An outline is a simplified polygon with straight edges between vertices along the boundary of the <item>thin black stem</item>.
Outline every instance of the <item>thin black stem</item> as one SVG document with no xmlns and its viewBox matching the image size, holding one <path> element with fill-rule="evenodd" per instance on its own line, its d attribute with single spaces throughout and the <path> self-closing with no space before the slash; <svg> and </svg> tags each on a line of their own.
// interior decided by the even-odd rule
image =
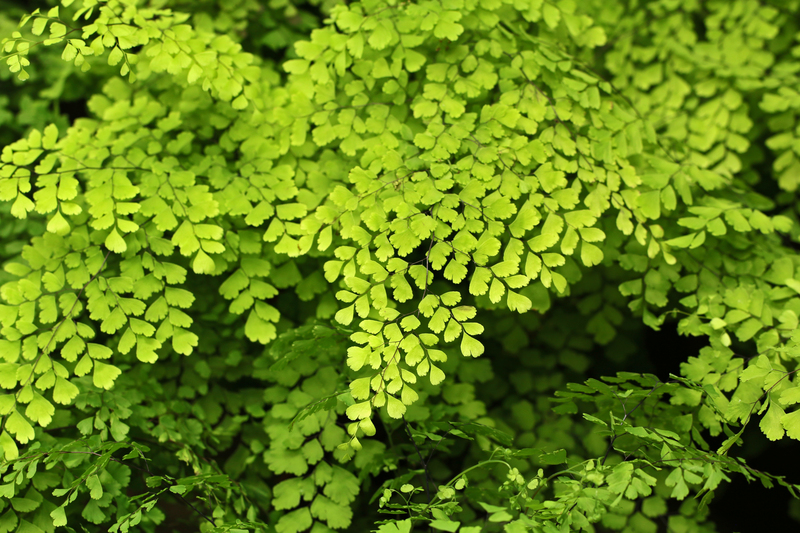
<svg viewBox="0 0 800 533">
<path fill-rule="evenodd" d="M 417 452 L 421 465 L 423 469 L 424 477 L 424 486 L 427 499 L 429 504 L 431 503 L 431 496 L 429 488 L 428 469 L 428 465 L 422 456 L 421 452 L 414 439 L 409 426 L 404 416 L 403 415 L 403 420 L 404 426 L 413 446 Z"/>
</svg>

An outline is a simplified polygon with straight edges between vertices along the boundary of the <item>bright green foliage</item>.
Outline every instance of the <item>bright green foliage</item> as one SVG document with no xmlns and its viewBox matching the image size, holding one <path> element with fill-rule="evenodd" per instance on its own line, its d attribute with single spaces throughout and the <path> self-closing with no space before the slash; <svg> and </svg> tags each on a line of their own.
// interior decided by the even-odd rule
<svg viewBox="0 0 800 533">
<path fill-rule="evenodd" d="M 0 279 L 0 447 L 0 531 L 273 531 L 291 533 L 350 530 L 407 533 L 414 528 L 466 533 L 583 530 L 655 531 L 662 520 L 674 531 L 710 531 L 707 505 L 720 485 L 738 475 L 798 491 L 782 478 L 749 467 L 736 451 L 747 424 L 756 423 L 768 440 L 799 439 L 800 267 L 797 189 L 800 179 L 798 0 L 650 1 L 459 0 L 328 2 L 147 2 L 63 0 L 23 15 L 18 29 L 0 12 L 3 58 L 17 83 L 40 84 L 40 100 L 0 100 L 0 125 L 13 122 L 15 135 L 0 152 L 0 255 L 5 270 Z M 641 329 L 668 326 L 708 342 L 698 353 L 687 354 L 670 378 L 634 372 Z M 47 104 L 85 98 L 87 115 L 71 120 Z M 586 379 L 593 365 L 612 377 Z"/>
</svg>

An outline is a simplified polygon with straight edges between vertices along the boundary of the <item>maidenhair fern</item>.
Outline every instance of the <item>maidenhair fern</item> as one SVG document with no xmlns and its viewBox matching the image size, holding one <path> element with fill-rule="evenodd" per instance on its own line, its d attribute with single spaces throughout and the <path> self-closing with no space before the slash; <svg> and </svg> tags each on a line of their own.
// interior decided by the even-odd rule
<svg viewBox="0 0 800 533">
<path fill-rule="evenodd" d="M 56 108 L 27 121 L 19 110 L 15 125 L 35 124 L 0 154 L 3 282 L 0 292 L 0 400 L 2 461 L 0 531 L 273 531 L 291 533 L 343 530 L 408 533 L 415 528 L 466 533 L 593 530 L 655 531 L 661 519 L 674 531 L 710 531 L 707 506 L 717 488 L 737 475 L 798 490 L 782 478 L 752 468 L 735 452 L 747 425 L 757 423 L 768 440 L 800 439 L 798 368 L 800 297 L 797 215 L 798 2 L 658 0 L 646 2 L 463 0 L 272 3 L 94 0 L 62 0 L 58 6 L 33 10 L 2 42 L 3 57 L 20 90 L 40 83 L 42 102 L 66 100 L 73 80 L 85 89 L 86 115 L 69 120 Z M 705 343 L 666 376 L 641 373 L 643 328 L 672 327 Z"/>
</svg>

